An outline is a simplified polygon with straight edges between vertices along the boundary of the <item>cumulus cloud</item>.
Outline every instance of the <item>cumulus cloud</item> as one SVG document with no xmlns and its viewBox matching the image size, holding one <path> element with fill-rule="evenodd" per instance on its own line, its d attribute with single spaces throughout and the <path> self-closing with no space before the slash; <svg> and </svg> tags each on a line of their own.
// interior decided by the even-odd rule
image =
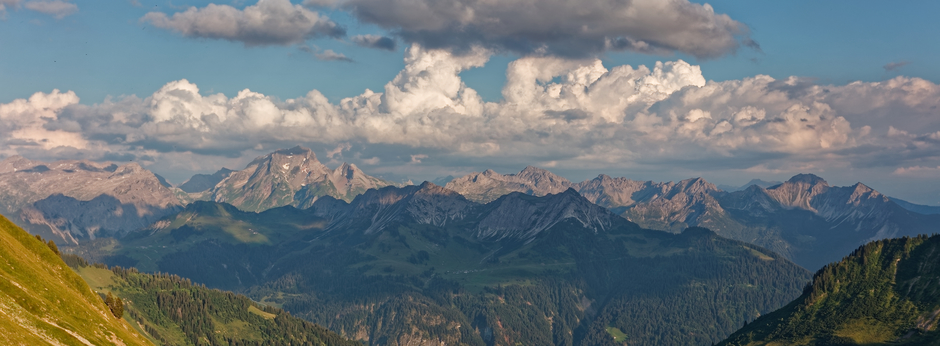
<svg viewBox="0 0 940 346">
<path fill-rule="evenodd" d="M 438 1 L 434 0 L 316 0 L 315 5 L 336 7 L 348 10 L 361 21 L 378 25 L 395 33 L 409 43 L 418 43 L 425 47 L 447 49 L 463 53 L 476 46 L 492 50 L 518 53 L 523 55 L 543 54 L 567 57 L 588 57 L 608 51 L 627 50 L 648 53 L 663 53 L 680 52 L 700 58 L 714 58 L 734 52 L 742 45 L 758 48 L 757 44 L 750 38 L 748 27 L 724 14 L 717 14 L 709 4 L 693 4 L 687 0 L 642 0 L 624 1 L 590 0 L 585 1 L 547 0 L 542 1 L 514 0 L 479 1 L 473 0 Z"/>
<path fill-rule="evenodd" d="M 37 92 L 28 99 L 18 99 L 6 104 L 0 104 L 0 134 L 5 148 L 4 153 L 8 155 L 17 153 L 19 149 L 27 149 L 31 148 L 49 150 L 61 147 L 70 147 L 78 149 L 84 149 L 88 147 L 88 142 L 83 136 L 80 126 L 73 127 L 71 131 L 56 129 L 49 130 L 43 126 L 48 122 L 59 122 L 58 116 L 64 108 L 78 103 L 79 99 L 73 91 L 63 93 L 58 90 L 54 90 L 50 93 Z"/>
<path fill-rule="evenodd" d="M 486 64 L 492 52 L 479 46 L 461 54 L 414 45 L 405 51 L 405 68 L 379 92 L 370 90 L 332 104 L 316 89 L 299 98 L 282 100 L 246 89 L 231 97 L 221 94 L 203 94 L 196 85 L 186 80 L 172 81 L 146 98 L 124 97 L 89 106 L 78 104 L 74 93 L 42 94 L 0 106 L 5 137 L 39 145 L 55 131 L 57 138 L 72 138 L 77 146 L 102 145 L 117 153 L 123 148 L 161 153 L 187 152 L 234 157 L 256 153 L 256 149 L 318 142 L 331 158 L 353 148 L 373 163 L 417 163 L 431 155 L 437 163 L 448 160 L 464 161 L 500 160 L 516 163 L 550 163 L 559 168 L 663 166 L 758 172 L 784 172 L 797 167 L 816 170 L 828 167 L 868 168 L 876 166 L 905 167 L 940 165 L 940 124 L 934 121 L 940 86 L 919 78 L 899 77 L 881 82 L 822 85 L 800 78 L 775 79 L 764 75 L 721 82 L 706 81 L 699 67 L 680 60 L 647 66 L 606 66 L 598 59 L 569 59 L 548 56 L 520 58 L 508 65 L 502 101 L 486 102 L 460 79 L 460 72 Z M 378 160 L 383 150 L 396 152 L 399 159 Z"/>
<path fill-rule="evenodd" d="M 240 10 L 227 5 L 210 4 L 203 8 L 191 7 L 183 12 L 174 13 L 171 17 L 161 12 L 149 12 L 141 19 L 157 27 L 177 32 L 186 37 L 218 39 L 241 42 L 248 46 L 285 45 L 301 43 L 308 39 L 322 36 L 333 37 L 345 37 L 345 29 L 328 18 L 298 5 L 291 4 L 289 0 L 259 0 L 256 4 Z"/>
<path fill-rule="evenodd" d="M 69 2 L 60 0 L 34 0 L 23 3 L 23 6 L 27 9 L 50 15 L 57 19 L 61 19 L 65 17 L 73 14 L 78 11 L 78 6 Z M 19 1 L 12 1 L 14 6 Z"/>
<path fill-rule="evenodd" d="M 395 51 L 397 47 L 395 40 L 389 37 L 374 35 L 357 35 L 352 37 L 351 40 L 356 44 L 363 47 L 370 48 L 386 50 L 391 51 Z"/>
</svg>

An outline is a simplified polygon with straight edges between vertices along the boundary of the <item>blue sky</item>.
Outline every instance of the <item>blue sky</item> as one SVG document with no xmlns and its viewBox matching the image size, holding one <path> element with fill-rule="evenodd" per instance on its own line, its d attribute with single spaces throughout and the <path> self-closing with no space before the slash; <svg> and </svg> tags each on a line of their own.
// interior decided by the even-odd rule
<svg viewBox="0 0 940 346">
<path fill-rule="evenodd" d="M 935 109 L 940 76 L 937 1 L 802 1 L 772 2 L 710 1 L 715 13 L 697 12 L 697 18 L 718 26 L 709 31 L 681 25 L 684 18 L 659 7 L 642 18 L 659 18 L 657 27 L 621 26 L 622 17 L 599 15 L 593 22 L 565 12 L 565 0 L 541 1 L 527 11 L 534 15 L 492 30 L 469 20 L 470 29 L 447 27 L 448 9 L 415 21 L 370 0 L 292 1 L 299 13 L 312 13 L 346 31 L 341 35 L 315 32 L 298 41 L 251 41 L 222 32 L 185 34 L 183 28 L 205 18 L 159 24 L 149 13 L 175 14 L 222 4 L 243 12 L 258 1 L 118 1 L 0 0 L 4 7 L 0 29 L 0 105 L 8 105 L 0 137 L 6 144 L 0 156 L 21 155 L 42 160 L 80 158 L 137 160 L 178 184 L 193 173 L 241 167 L 256 155 L 297 143 L 316 149 L 323 162 L 351 161 L 370 173 L 425 179 L 492 168 L 508 174 L 532 163 L 578 180 L 602 174 L 663 181 L 702 176 L 715 183 L 736 184 L 755 178 L 782 179 L 800 172 L 816 173 L 839 185 L 862 181 L 883 192 L 925 204 L 940 204 L 940 188 L 932 188 L 940 174 L 940 113 Z M 622 65 L 647 66 L 656 79 L 636 71 L 630 83 L 669 86 L 617 103 L 603 93 L 620 87 L 613 73 L 601 76 L 596 57 L 609 72 Z M 627 49 L 570 47 L 599 37 L 557 31 L 596 24 L 606 39 L 627 38 L 641 42 Z M 156 104 L 186 104 L 186 98 L 163 98 L 195 90 L 204 98 L 221 92 L 226 100 L 187 104 L 187 114 L 162 115 Z M 575 71 L 590 71 L 588 81 L 611 79 L 610 86 L 565 99 L 550 90 L 577 90 L 584 81 L 564 77 Z M 397 42 L 394 50 L 368 48 L 354 43 L 357 35 L 387 36 Z M 55 89 L 81 98 L 52 106 L 31 97 L 39 91 L 47 99 Z M 299 108 L 337 120 L 288 121 L 286 113 Z M 503 89 L 539 87 L 538 93 L 504 99 Z M 250 107 L 232 100 L 245 88 L 255 93 L 246 97 L 267 102 Z M 558 70 L 546 81 L 524 73 L 526 65 L 537 71 Z M 401 97 L 397 103 L 363 92 L 388 93 L 387 84 Z M 204 116 L 229 111 L 217 128 Z M 313 102 L 312 89 L 325 96 L 329 103 Z M 663 65 L 659 76 L 654 65 L 681 60 L 686 63 Z M 512 0 L 502 0 L 503 9 L 514 9 Z M 495 10 L 468 6 L 479 14 Z M 358 104 L 343 108 L 344 97 Z M 703 9 L 700 1 L 683 8 Z M 771 76 L 775 81 L 754 79 L 759 75 Z M 798 122 L 787 128 L 780 119 Z M 748 112 L 761 115 L 741 121 Z M 520 68 L 510 77 L 510 64 Z"/>
</svg>

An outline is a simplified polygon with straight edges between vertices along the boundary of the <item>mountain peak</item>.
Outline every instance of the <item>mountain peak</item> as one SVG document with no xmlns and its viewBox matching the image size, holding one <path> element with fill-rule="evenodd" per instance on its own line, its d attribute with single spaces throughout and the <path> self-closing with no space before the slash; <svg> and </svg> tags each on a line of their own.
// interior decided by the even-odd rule
<svg viewBox="0 0 940 346">
<path fill-rule="evenodd" d="M 590 202 L 574 189 L 570 187 L 564 191 L 539 197 L 532 196 L 519 192 L 512 192 L 486 205 L 490 209 L 477 225 L 477 237 L 491 240 L 512 239 L 528 242 L 532 241 L 540 233 L 563 221 L 570 219 L 577 220 L 585 228 L 596 232 L 608 229 L 620 218 L 602 207 Z"/>
<path fill-rule="evenodd" d="M 802 183 L 810 185 L 815 185 L 820 184 L 828 187 L 828 183 L 822 178 L 813 174 L 805 174 L 801 173 L 794 176 L 790 178 L 787 182 L 790 183 Z"/>
</svg>

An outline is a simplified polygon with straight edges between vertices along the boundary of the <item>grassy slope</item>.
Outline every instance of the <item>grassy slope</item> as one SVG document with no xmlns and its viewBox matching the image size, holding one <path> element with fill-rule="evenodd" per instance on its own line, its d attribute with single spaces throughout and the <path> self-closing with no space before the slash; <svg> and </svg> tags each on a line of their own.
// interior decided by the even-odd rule
<svg viewBox="0 0 940 346">
<path fill-rule="evenodd" d="M 785 307 L 759 319 L 739 330 L 721 344 L 730 346 L 745 345 L 940 345 L 940 333 L 936 330 L 940 311 L 940 234 L 930 237 L 904 238 L 873 242 L 863 246 L 841 261 L 824 267 L 814 277 L 813 283 L 806 288 L 802 296 Z"/>
<path fill-rule="evenodd" d="M 294 317 L 279 309 L 263 306 L 250 301 L 247 297 L 191 284 L 188 280 L 173 276 L 144 274 L 136 271 L 117 268 L 111 270 L 98 266 L 76 265 L 76 270 L 94 287 L 100 292 L 111 292 L 125 301 L 125 319 L 140 331 L 161 344 L 184 345 L 204 344 L 250 345 L 254 344 L 333 345 L 359 345 L 321 327 Z"/>
<path fill-rule="evenodd" d="M 112 316 L 99 296 L 53 252 L 44 244 L 0 215 L 0 345 L 41 345 L 45 344 L 84 345 L 146 345 L 151 343 L 124 322 Z"/>
</svg>

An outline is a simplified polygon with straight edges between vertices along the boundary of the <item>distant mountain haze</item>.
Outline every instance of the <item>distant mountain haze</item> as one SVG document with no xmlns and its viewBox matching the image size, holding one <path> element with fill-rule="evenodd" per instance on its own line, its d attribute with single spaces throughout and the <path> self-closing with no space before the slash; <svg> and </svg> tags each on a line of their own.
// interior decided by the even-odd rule
<svg viewBox="0 0 940 346">
<path fill-rule="evenodd" d="M 223 168 L 212 174 L 199 174 L 193 175 L 190 179 L 179 185 L 179 188 L 185 192 L 190 193 L 196 193 L 208 190 L 216 186 L 221 181 L 229 176 L 234 171 L 223 167 Z"/>
<path fill-rule="evenodd" d="M 766 188 L 777 185 L 783 183 L 779 181 L 765 181 L 761 179 L 753 179 L 745 184 L 740 186 L 722 185 L 717 185 L 718 188 L 724 191 L 729 192 L 733 192 L 743 190 L 751 186 L 752 185 L 756 185 L 763 188 Z"/>
<path fill-rule="evenodd" d="M 769 248 L 808 268 L 818 268 L 839 258 L 852 249 L 868 241 L 906 235 L 940 232 L 940 216 L 919 214 L 908 210 L 917 206 L 902 207 L 891 199 L 860 183 L 850 187 L 832 187 L 820 177 L 810 174 L 800 174 L 783 183 L 756 181 L 744 190 L 726 192 L 700 178 L 664 183 L 636 181 L 625 178 L 614 178 L 604 175 L 579 183 L 573 183 L 546 170 L 530 166 L 517 174 L 501 174 L 491 171 L 470 174 L 453 180 L 446 186 L 474 201 L 486 202 L 513 191 L 538 196 L 570 188 L 576 190 L 587 199 L 647 228 L 676 232 L 692 226 L 709 228 L 724 236 Z"/>
</svg>

